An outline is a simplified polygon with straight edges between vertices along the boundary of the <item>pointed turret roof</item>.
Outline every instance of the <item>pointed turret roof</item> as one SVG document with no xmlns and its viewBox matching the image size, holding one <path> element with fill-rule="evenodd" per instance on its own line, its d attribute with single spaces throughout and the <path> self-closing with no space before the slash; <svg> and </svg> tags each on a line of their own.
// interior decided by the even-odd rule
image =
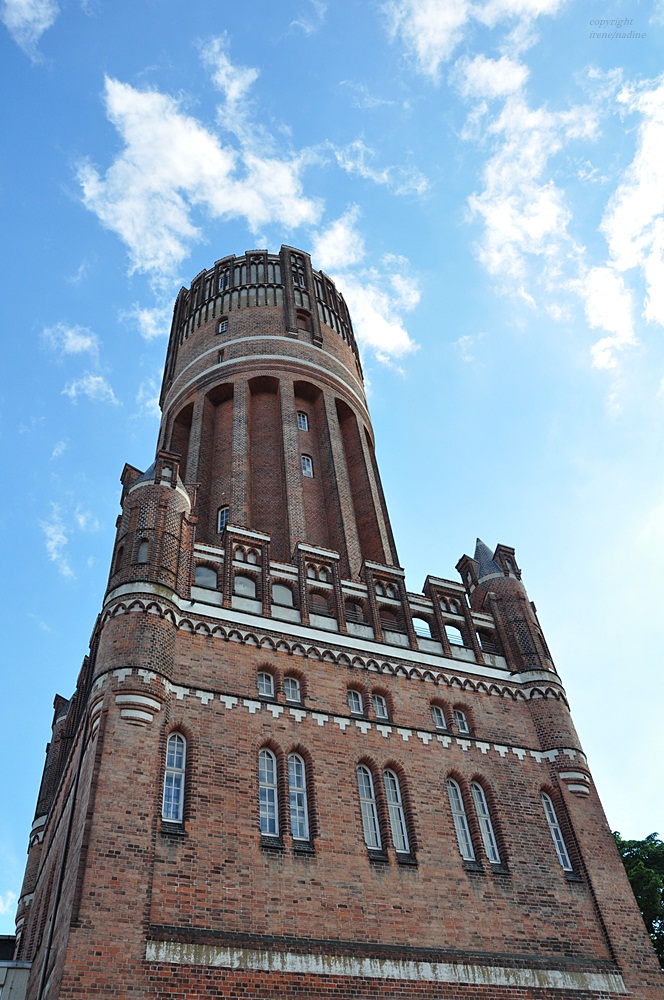
<svg viewBox="0 0 664 1000">
<path fill-rule="evenodd" d="M 478 569 L 477 574 L 479 583 L 483 580 L 498 576 L 502 577 L 504 575 L 500 566 L 494 561 L 492 553 L 488 546 L 479 538 L 477 537 L 474 558 L 478 564 Z"/>
</svg>

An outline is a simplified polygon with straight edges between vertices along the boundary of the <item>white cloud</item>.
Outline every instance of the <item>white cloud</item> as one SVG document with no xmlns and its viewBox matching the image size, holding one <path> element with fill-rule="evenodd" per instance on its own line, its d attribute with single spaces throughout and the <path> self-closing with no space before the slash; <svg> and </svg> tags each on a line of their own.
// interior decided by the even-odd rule
<svg viewBox="0 0 664 1000">
<path fill-rule="evenodd" d="M 475 353 L 476 347 L 487 335 L 483 332 L 473 335 L 463 335 L 454 342 L 454 345 L 457 349 L 463 362 L 470 364 L 475 361 Z"/>
<path fill-rule="evenodd" d="M 65 550 L 68 544 L 69 536 L 64 524 L 58 506 L 53 504 L 50 518 L 46 521 L 40 521 L 40 526 L 45 536 L 47 552 L 50 558 L 56 565 L 62 576 L 69 579 L 74 579 L 74 573 L 66 557 Z"/>
<path fill-rule="evenodd" d="M 639 87 L 625 87 L 617 97 L 627 113 L 641 114 L 636 153 L 621 183 L 610 200 L 600 227 L 607 240 L 612 266 L 621 273 L 638 267 L 642 270 L 646 284 L 646 296 L 644 316 L 648 321 L 664 325 L 664 75 L 656 81 L 649 81 Z"/>
<path fill-rule="evenodd" d="M 463 98 L 480 98 L 495 99 L 514 93 L 523 87 L 529 75 L 529 68 L 504 56 L 496 60 L 480 54 L 471 59 L 466 57 L 456 63 L 453 76 L 458 80 L 458 88 Z"/>
<path fill-rule="evenodd" d="M 142 414 L 148 417 L 159 419 L 161 418 L 161 411 L 159 403 L 160 392 L 159 381 L 155 378 L 150 377 L 143 380 L 138 390 L 136 398 L 136 402 Z"/>
<path fill-rule="evenodd" d="M 17 896 L 13 891 L 9 890 L 0 895 L 0 915 L 5 915 L 14 911 L 16 906 Z"/>
<path fill-rule="evenodd" d="M 184 260 L 192 243 L 203 235 L 191 216 L 197 210 L 215 219 L 244 217 L 253 232 L 272 222 L 290 230 L 303 224 L 316 224 L 321 210 L 318 203 L 303 196 L 301 174 L 310 159 L 305 153 L 281 158 L 248 149 L 223 146 L 219 137 L 192 117 L 183 113 L 177 100 L 156 91 L 141 91 L 115 80 L 106 79 L 105 94 L 107 114 L 123 139 L 124 149 L 103 176 L 89 163 L 81 164 L 78 174 L 86 207 L 95 212 L 103 225 L 117 234 L 128 247 L 132 271 L 150 272 L 159 278 L 168 275 Z M 250 85 L 253 71 L 241 69 L 233 75 L 225 61 L 222 43 L 208 58 L 214 62 L 216 79 L 233 105 L 239 103 Z"/>
<path fill-rule="evenodd" d="M 321 28 L 324 21 L 327 10 L 327 4 L 320 0 L 308 0 L 309 7 L 300 11 L 290 25 L 291 28 L 298 28 L 308 35 L 313 34 Z"/>
<path fill-rule="evenodd" d="M 602 338 L 590 348 L 594 366 L 601 369 L 612 369 L 616 367 L 616 353 L 637 343 L 633 329 L 633 303 L 630 291 L 626 288 L 622 277 L 611 268 L 606 266 L 590 268 L 588 273 L 576 283 L 578 291 L 585 304 L 586 318 L 591 328 L 607 330 L 610 335 Z"/>
<path fill-rule="evenodd" d="M 359 263 L 365 256 L 364 241 L 356 226 L 360 214 L 358 206 L 354 205 L 349 207 L 341 217 L 333 222 L 324 230 L 320 231 L 314 235 L 312 247 L 312 257 L 318 267 L 328 272 L 339 269 L 344 269 Z"/>
<path fill-rule="evenodd" d="M 395 105 L 396 101 L 384 98 L 380 98 L 371 93 L 365 84 L 343 79 L 341 86 L 347 87 L 350 91 L 352 95 L 352 102 L 355 107 L 368 110 L 372 110 L 378 107 Z"/>
<path fill-rule="evenodd" d="M 385 186 L 396 194 L 403 195 L 413 194 L 422 195 L 429 187 L 427 179 L 415 168 L 410 167 L 392 166 L 377 168 L 373 166 L 372 162 L 375 156 L 374 150 L 367 146 L 362 139 L 357 139 L 343 147 L 333 147 L 334 152 L 338 165 L 349 174 L 356 174 L 377 184 Z"/>
<path fill-rule="evenodd" d="M 74 512 L 74 517 L 77 527 L 81 530 L 87 532 L 95 532 L 99 530 L 100 526 L 98 519 L 91 512 L 84 509 L 79 503 Z"/>
<path fill-rule="evenodd" d="M 383 7 L 391 37 L 400 37 L 408 53 L 413 59 L 419 71 L 437 81 L 439 77 L 441 64 L 449 60 L 474 20 L 491 29 L 501 22 L 513 23 L 510 41 L 510 50 L 521 51 L 534 41 L 532 26 L 537 17 L 555 15 L 564 4 L 566 0 L 487 0 L 473 3 L 468 0 L 388 0 Z"/>
<path fill-rule="evenodd" d="M 36 58 L 36 45 L 43 34 L 55 21 L 60 11 L 58 3 L 54 0 L 3 0 L 0 9 L 0 18 L 18 45 L 32 58 Z"/>
<path fill-rule="evenodd" d="M 94 332 L 84 327 L 67 325 L 62 323 L 58 323 L 51 327 L 43 329 L 43 339 L 51 349 L 58 353 L 69 355 L 87 354 L 97 361 L 99 353 L 99 338 Z"/>
<path fill-rule="evenodd" d="M 84 396 L 94 401 L 110 403 L 114 405 L 119 405 L 119 401 L 107 379 L 100 375 L 87 372 L 81 378 L 73 380 L 61 391 L 75 403 L 79 396 Z"/>
<path fill-rule="evenodd" d="M 63 455 L 67 447 L 67 442 L 63 440 L 59 440 L 55 445 L 52 452 L 51 457 L 53 459 L 57 459 Z"/>
<path fill-rule="evenodd" d="M 232 63 L 228 52 L 229 46 L 228 37 L 225 33 L 212 39 L 201 47 L 201 56 L 204 63 L 210 71 L 213 82 L 224 94 L 227 101 L 235 103 L 245 99 L 251 87 L 259 77 L 259 71 L 250 67 L 239 67 Z"/>
<path fill-rule="evenodd" d="M 150 308 L 135 305 L 129 315 L 136 323 L 142 337 L 149 341 L 169 334 L 173 314 L 171 306 L 161 306 Z"/>
</svg>

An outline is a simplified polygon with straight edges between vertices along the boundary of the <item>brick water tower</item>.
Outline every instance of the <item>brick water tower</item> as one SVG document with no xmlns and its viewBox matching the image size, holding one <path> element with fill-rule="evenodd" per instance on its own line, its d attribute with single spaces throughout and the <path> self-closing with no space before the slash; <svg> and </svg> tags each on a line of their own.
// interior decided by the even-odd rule
<svg viewBox="0 0 664 1000">
<path fill-rule="evenodd" d="M 277 255 L 261 251 L 223 258 L 179 293 L 174 312 L 161 398 L 163 414 L 155 461 L 144 472 L 125 466 L 120 517 L 106 595 L 72 699 L 58 697 L 17 916 L 16 969 L 22 971 L 27 1000 L 66 998 L 226 998 L 308 1000 L 435 998 L 486 1000 L 662 1000 L 661 974 L 602 811 L 560 682 L 511 547 L 482 544 L 458 563 L 461 583 L 429 575 L 420 594 L 407 592 L 381 487 L 358 352 L 344 299 L 327 276 L 312 269 L 308 254 L 283 246 Z"/>
</svg>

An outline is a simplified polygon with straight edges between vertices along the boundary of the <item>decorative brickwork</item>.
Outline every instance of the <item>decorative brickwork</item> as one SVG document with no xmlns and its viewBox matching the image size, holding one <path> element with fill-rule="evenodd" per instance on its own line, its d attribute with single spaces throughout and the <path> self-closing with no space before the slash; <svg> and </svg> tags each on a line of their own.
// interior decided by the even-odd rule
<svg viewBox="0 0 664 1000">
<path fill-rule="evenodd" d="M 663 1000 L 662 978 L 607 826 L 564 692 L 511 548 L 481 544 L 457 564 L 463 583 L 429 576 L 422 594 L 407 593 L 381 488 L 352 324 L 342 296 L 301 250 L 223 258 L 178 294 L 162 390 L 163 417 L 155 462 L 144 473 L 127 465 L 107 591 L 73 698 L 58 697 L 17 917 L 17 960 L 28 966 L 27 1000 L 130 997 L 325 998 L 479 1000 Z"/>
</svg>

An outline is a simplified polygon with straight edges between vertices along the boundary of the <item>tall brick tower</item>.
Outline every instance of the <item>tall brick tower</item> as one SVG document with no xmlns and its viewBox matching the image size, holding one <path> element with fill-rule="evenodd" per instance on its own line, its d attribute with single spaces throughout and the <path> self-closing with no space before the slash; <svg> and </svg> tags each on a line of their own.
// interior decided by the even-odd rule
<svg viewBox="0 0 664 1000">
<path fill-rule="evenodd" d="M 559 679 L 511 548 L 501 545 L 492 553 L 482 542 L 458 563 L 462 583 L 429 575 L 420 594 L 406 592 L 379 478 L 358 352 L 344 298 L 303 252 L 284 246 L 276 256 L 261 250 L 220 260 L 178 294 L 161 397 L 163 416 L 155 462 L 144 472 L 127 465 L 108 587 L 73 698 L 58 697 L 17 917 L 16 974 L 29 1000 L 64 998 L 307 998 L 533 1000 L 662 1000 L 662 978 L 601 808 Z"/>
</svg>

